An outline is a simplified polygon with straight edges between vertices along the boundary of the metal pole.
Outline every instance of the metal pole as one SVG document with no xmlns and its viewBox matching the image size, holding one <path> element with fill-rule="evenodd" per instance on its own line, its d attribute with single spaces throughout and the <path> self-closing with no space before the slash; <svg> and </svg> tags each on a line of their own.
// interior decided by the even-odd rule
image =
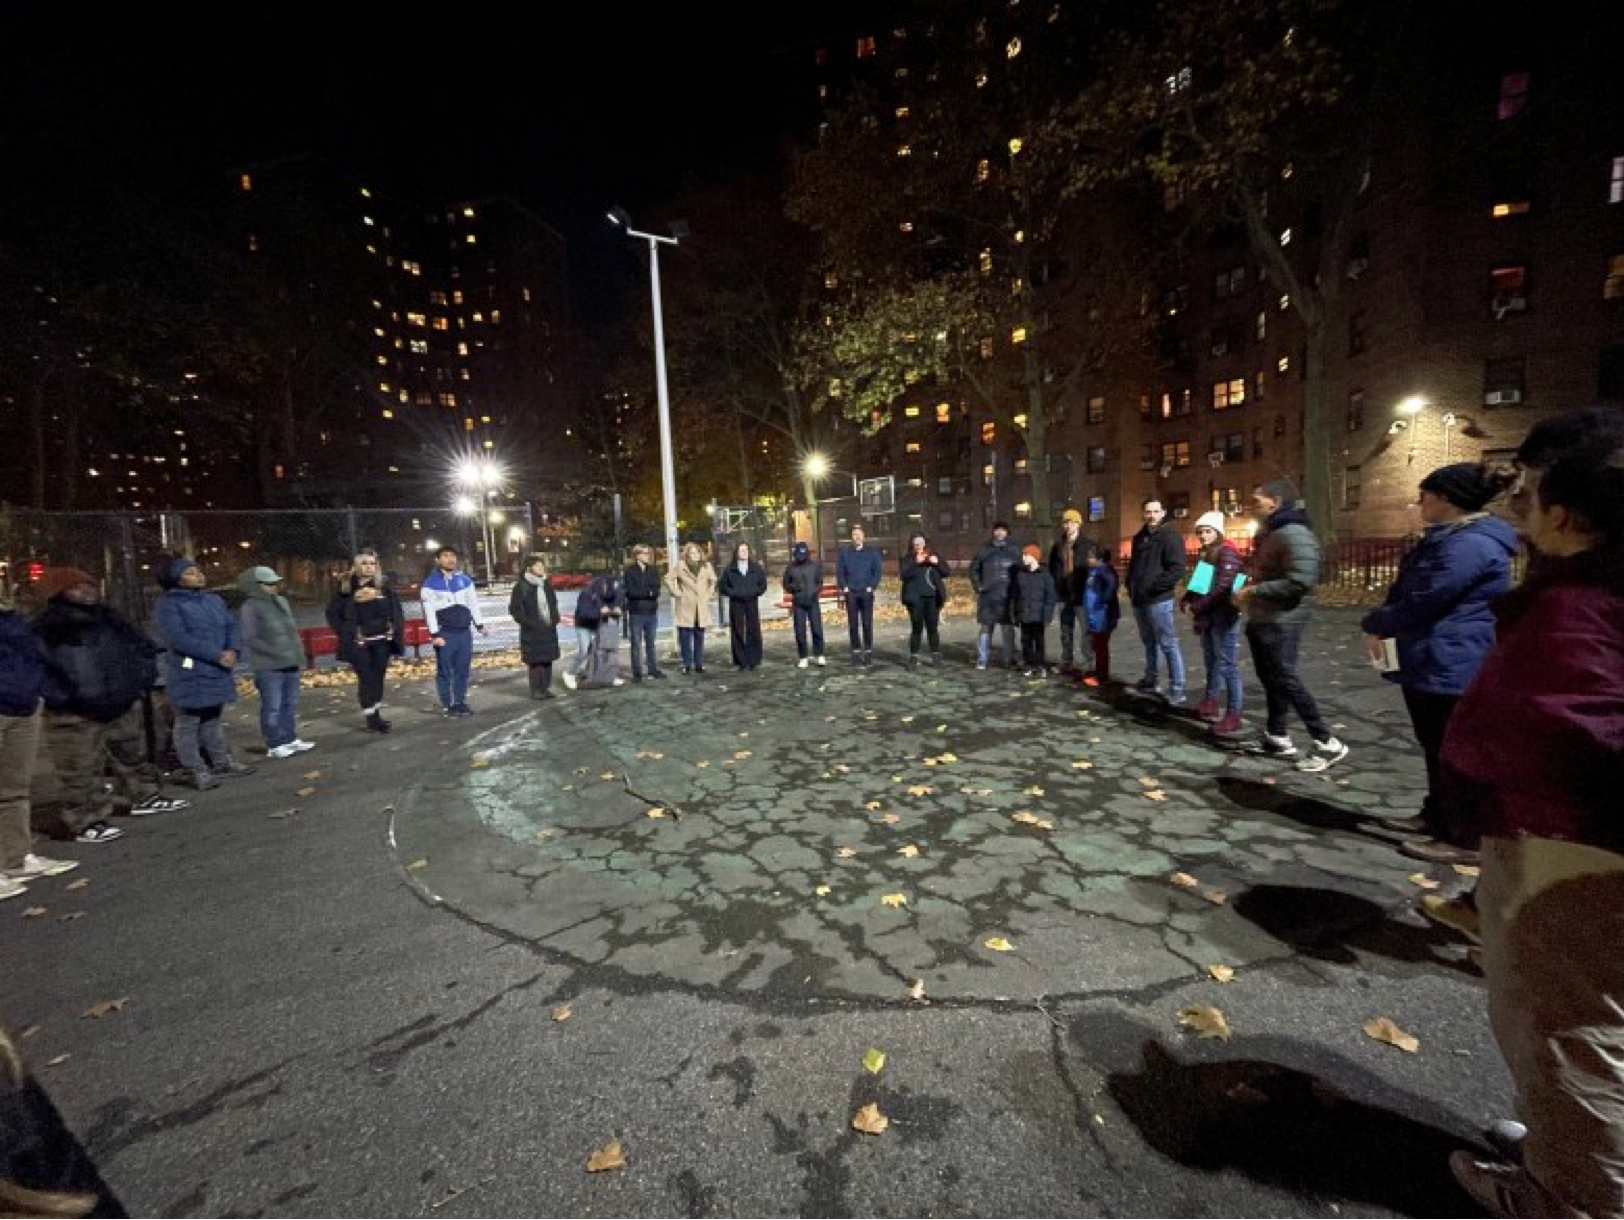
<svg viewBox="0 0 1624 1220">
<path fill-rule="evenodd" d="M 666 547 L 666 557 L 668 568 L 677 563 L 677 537 L 674 465 L 663 327 L 663 310 L 659 269 L 658 242 L 652 237 L 648 237 L 655 350 Z"/>
</svg>

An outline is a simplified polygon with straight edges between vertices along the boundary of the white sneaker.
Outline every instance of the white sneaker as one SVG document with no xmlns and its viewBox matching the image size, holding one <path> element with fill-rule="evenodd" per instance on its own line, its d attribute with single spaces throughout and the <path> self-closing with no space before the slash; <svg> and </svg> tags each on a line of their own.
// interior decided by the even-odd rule
<svg viewBox="0 0 1624 1220">
<path fill-rule="evenodd" d="M 1249 743 L 1242 748 L 1245 753 L 1274 757 L 1294 757 L 1298 752 L 1289 735 L 1276 736 L 1264 730 L 1254 742 Z"/>
<path fill-rule="evenodd" d="M 4 873 L 0 873 L 0 900 L 17 897 L 27 892 L 27 888 Z"/>
<path fill-rule="evenodd" d="M 271 759 L 284 759 L 290 757 L 297 752 L 297 747 L 292 743 L 287 743 L 271 748 L 267 752 L 267 757 Z"/>
<path fill-rule="evenodd" d="M 826 656 L 819 654 L 815 659 L 816 664 L 821 667 L 828 665 Z"/>
<path fill-rule="evenodd" d="M 615 687 L 620 687 L 625 685 L 626 683 L 625 679 L 616 677 L 611 684 Z"/>
<path fill-rule="evenodd" d="M 61 860 L 29 854 L 24 857 L 22 866 L 15 869 L 5 870 L 5 875 L 16 881 L 56 876 L 71 871 L 79 866 L 79 861 Z"/>
<path fill-rule="evenodd" d="M 301 738 L 297 738 L 289 745 L 297 752 L 303 752 L 315 748 L 316 743 L 305 740 Z"/>
<path fill-rule="evenodd" d="M 577 686 L 577 679 L 575 674 L 567 670 L 562 673 L 562 680 L 567 689 L 574 691 Z"/>
<path fill-rule="evenodd" d="M 1315 742 L 1309 754 L 1297 764 L 1298 769 L 1304 772 L 1315 773 L 1323 771 L 1347 757 L 1350 749 L 1334 736 L 1323 742 Z"/>
<path fill-rule="evenodd" d="M 810 663 L 809 658 L 803 657 L 797 661 L 797 668 L 803 669 L 808 668 Z"/>
</svg>

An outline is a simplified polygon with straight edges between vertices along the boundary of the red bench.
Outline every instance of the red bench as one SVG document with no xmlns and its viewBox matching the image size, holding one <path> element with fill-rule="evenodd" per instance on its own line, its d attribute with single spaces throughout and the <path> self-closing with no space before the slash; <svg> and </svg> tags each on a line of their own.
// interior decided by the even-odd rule
<svg viewBox="0 0 1624 1220">
<path fill-rule="evenodd" d="M 315 668 L 317 657 L 326 656 L 336 656 L 338 651 L 338 640 L 336 634 L 325 626 L 300 629 L 299 633 L 308 668 Z M 432 638 L 423 619 L 412 619 L 405 622 L 405 646 L 413 649 L 414 657 L 421 657 L 422 648 L 428 646 Z"/>
<path fill-rule="evenodd" d="M 819 603 L 831 606 L 839 604 L 841 599 L 837 587 L 827 583 L 819 587 L 818 597 Z M 791 608 L 791 597 L 786 591 L 780 598 L 777 604 L 782 608 L 787 609 Z"/>
</svg>

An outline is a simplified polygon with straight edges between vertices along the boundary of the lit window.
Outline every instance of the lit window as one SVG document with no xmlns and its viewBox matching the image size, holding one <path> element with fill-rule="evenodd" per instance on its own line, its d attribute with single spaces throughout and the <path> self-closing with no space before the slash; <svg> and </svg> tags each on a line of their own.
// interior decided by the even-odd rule
<svg viewBox="0 0 1624 1220">
<path fill-rule="evenodd" d="M 1027 426 L 1028 418 L 1027 414 L 1023 412 L 1015 415 L 1012 421 L 1014 426 L 1018 429 L 1025 429 Z"/>
<path fill-rule="evenodd" d="M 1024 230 L 1017 230 L 1014 235 L 1014 241 L 1018 244 L 1024 243 L 1025 239 L 1025 235 Z"/>
<path fill-rule="evenodd" d="M 369 189 L 363 186 L 359 188 L 360 195 L 365 198 L 371 198 L 371 193 Z"/>
<path fill-rule="evenodd" d="M 1017 345 L 1026 342 L 1028 335 L 1026 326 L 1018 326 L 1013 329 L 1011 333 L 1011 342 Z"/>
<path fill-rule="evenodd" d="M 476 234 L 470 232 L 465 235 L 465 244 L 476 244 L 477 240 Z"/>
<path fill-rule="evenodd" d="M 443 306 L 447 304 L 447 298 L 445 292 L 437 290 L 430 292 L 430 303 Z"/>
<path fill-rule="evenodd" d="M 1164 84 L 1169 94 L 1175 94 L 1189 89 L 1193 82 L 1193 73 L 1191 68 L 1187 66 L 1165 78 Z"/>
<path fill-rule="evenodd" d="M 874 36 L 864 36 L 856 39 L 856 57 L 860 59 L 873 56 L 876 52 L 876 44 Z"/>
<path fill-rule="evenodd" d="M 471 316 L 472 321 L 479 323 L 483 323 L 485 319 L 482 311 L 474 311 Z"/>
<path fill-rule="evenodd" d="M 1283 374 L 1289 372 L 1290 366 L 1290 360 L 1289 356 L 1281 356 L 1277 363 L 1277 371 Z"/>
<path fill-rule="evenodd" d="M 459 341 L 457 345 L 457 354 L 466 357 L 469 353 L 468 345 L 466 341 Z"/>
<path fill-rule="evenodd" d="M 1021 150 L 1023 146 L 1023 140 L 1019 137 L 1013 137 L 1008 142 L 1008 149 L 1011 156 L 1017 155 Z"/>
<path fill-rule="evenodd" d="M 1624 156 L 1615 156 L 1611 162 L 1611 170 L 1608 195 L 1608 204 L 1615 204 L 1624 203 Z"/>
<path fill-rule="evenodd" d="M 986 182 L 990 177 L 990 160 L 982 157 L 977 163 L 975 174 L 976 183 Z M 1615 179 L 1615 188 L 1621 184 Z M 1619 158 L 1618 162 L 1624 162 L 1624 158 Z"/>
<path fill-rule="evenodd" d="M 425 313 L 409 311 L 406 315 L 406 320 L 409 325 L 420 326 L 418 327 L 427 326 L 428 322 L 427 316 Z"/>
<path fill-rule="evenodd" d="M 1502 121 L 1510 119 L 1523 111 L 1527 107 L 1530 87 L 1530 73 L 1520 72 L 1501 76 L 1497 118 Z"/>
<path fill-rule="evenodd" d="M 983 71 L 976 74 L 975 81 L 975 85 L 978 89 L 984 87 L 988 81 L 988 75 Z"/>
<path fill-rule="evenodd" d="M 910 221 L 904 221 L 899 224 L 899 230 L 904 233 L 911 233 L 914 229 L 914 224 Z"/>
<path fill-rule="evenodd" d="M 259 241 L 256 234 L 250 233 L 247 239 L 248 248 L 250 252 L 257 252 L 259 249 Z"/>
<path fill-rule="evenodd" d="M 394 413 L 392 409 L 384 408 L 381 413 L 383 418 L 388 419 L 394 419 Z"/>
<path fill-rule="evenodd" d="M 1028 459 L 1024 458 L 1015 459 L 1013 466 L 1014 470 L 1017 474 L 1023 474 L 1027 472 L 1028 468 Z"/>
<path fill-rule="evenodd" d="M 490 316 L 490 322 L 495 325 L 500 323 L 500 310 L 492 308 Z"/>
<path fill-rule="evenodd" d="M 906 442 L 905 449 L 906 454 L 917 454 L 922 452 L 922 444 L 917 441 Z"/>
<path fill-rule="evenodd" d="M 1015 515 L 1017 519 L 1026 520 L 1030 520 L 1032 513 L 1032 508 L 1030 502 L 1024 501 L 1015 504 Z"/>
<path fill-rule="evenodd" d="M 378 387 L 379 391 L 386 394 L 391 392 L 391 387 L 389 383 L 385 382 L 381 382 Z"/>
<path fill-rule="evenodd" d="M 1215 383 L 1213 387 L 1213 410 L 1225 410 L 1243 405 L 1246 398 L 1246 383 L 1243 377 Z"/>
<path fill-rule="evenodd" d="M 410 341 L 410 350 L 416 354 L 427 354 L 428 350 L 428 344 L 426 340 L 418 339 L 414 339 Z"/>
<path fill-rule="evenodd" d="M 253 187 L 252 176 L 245 172 L 240 175 L 239 182 L 241 191 L 246 192 L 252 191 Z"/>
<path fill-rule="evenodd" d="M 459 370 L 459 376 L 461 380 L 468 381 L 471 379 L 470 370 L 466 367 L 464 367 Z"/>
<path fill-rule="evenodd" d="M 1527 284 L 1528 268 L 1522 264 L 1491 267 L 1490 280 L 1490 310 L 1497 320 L 1504 318 L 1507 314 L 1524 312 L 1527 307 Z"/>
<path fill-rule="evenodd" d="M 921 412 L 920 406 L 915 405 L 905 407 L 904 413 L 907 418 L 915 418 L 919 416 Z"/>
<path fill-rule="evenodd" d="M 911 155 L 911 146 L 907 144 L 904 144 L 898 147 L 897 152 L 897 157 L 906 157 Z"/>
<path fill-rule="evenodd" d="M 436 316 L 433 320 L 433 329 L 439 331 L 445 331 L 449 329 L 448 319 L 443 316 Z"/>
<path fill-rule="evenodd" d="M 463 304 L 463 294 L 460 288 L 452 291 L 452 303 L 458 305 Z"/>
<path fill-rule="evenodd" d="M 1281 294 L 1278 300 L 1277 307 L 1282 313 L 1290 307 L 1291 301 L 1289 294 Z"/>
<path fill-rule="evenodd" d="M 1094 396 L 1087 399 L 1085 421 L 1088 425 L 1096 425 L 1105 423 L 1105 412 L 1106 404 L 1104 396 Z"/>
<path fill-rule="evenodd" d="M 455 407 L 457 402 L 455 394 L 450 392 L 442 392 L 438 394 L 437 399 L 440 405 L 450 407 Z M 469 419 L 467 422 L 471 425 L 473 420 Z"/>
<path fill-rule="evenodd" d="M 895 117 L 900 120 L 908 118 L 910 114 L 910 107 L 906 105 L 902 105 L 895 108 Z"/>
<path fill-rule="evenodd" d="M 1265 371 L 1259 369 L 1254 375 L 1254 398 L 1258 400 L 1264 399 L 1265 393 Z"/>
<path fill-rule="evenodd" d="M 1259 311 L 1255 320 L 1255 336 L 1258 340 L 1262 340 L 1266 337 L 1267 331 L 1267 316 L 1266 311 Z"/>
<path fill-rule="evenodd" d="M 480 419 L 482 423 L 488 424 L 492 422 L 492 417 L 488 415 L 482 415 Z M 766 445 L 765 440 L 763 443 L 764 449 Z"/>
<path fill-rule="evenodd" d="M 462 215 L 467 218 L 474 218 L 476 213 L 474 208 L 471 206 L 465 206 L 462 210 Z"/>
<path fill-rule="evenodd" d="M 944 402 L 938 404 L 936 408 L 936 422 L 939 424 L 946 424 L 951 422 L 951 404 Z"/>
<path fill-rule="evenodd" d="M 1624 254 L 1609 255 L 1603 295 L 1605 300 L 1624 300 Z"/>
<path fill-rule="evenodd" d="M 997 430 L 995 421 L 986 421 L 981 426 L 981 443 L 985 446 L 990 446 L 994 444 L 996 440 L 996 432 Z"/>
<path fill-rule="evenodd" d="M 1288 227 L 1282 230 L 1279 237 L 1279 244 L 1283 247 L 1288 246 L 1292 239 L 1292 229 Z"/>
<path fill-rule="evenodd" d="M 1018 36 L 1010 39 L 1006 46 L 1006 58 L 1012 59 L 1018 56 L 1022 49 L 1022 44 L 1021 40 Z"/>
<path fill-rule="evenodd" d="M 993 358 L 994 352 L 994 341 L 990 338 L 983 338 L 979 344 L 979 354 L 982 359 L 989 360 Z"/>
<path fill-rule="evenodd" d="M 1513 200 L 1495 203 L 1491 209 L 1491 218 L 1500 219 L 1516 216 L 1526 215 L 1530 210 L 1530 203 L 1526 200 Z"/>
<path fill-rule="evenodd" d="M 408 392 L 404 387 L 398 391 L 398 400 L 401 404 L 405 404 L 409 402 L 409 396 Z"/>
<path fill-rule="evenodd" d="M 376 356 L 376 363 L 383 366 L 387 366 L 389 362 L 387 355 L 379 354 L 381 355 Z"/>
<path fill-rule="evenodd" d="M 362 218 L 364 224 L 368 226 L 375 226 L 375 221 L 371 216 L 363 215 Z"/>
</svg>

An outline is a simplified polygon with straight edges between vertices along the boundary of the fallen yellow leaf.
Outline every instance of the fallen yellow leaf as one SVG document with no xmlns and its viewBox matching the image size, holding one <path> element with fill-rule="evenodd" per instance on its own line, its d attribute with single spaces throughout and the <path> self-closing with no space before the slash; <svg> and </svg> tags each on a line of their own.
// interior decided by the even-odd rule
<svg viewBox="0 0 1624 1220">
<path fill-rule="evenodd" d="M 551 1017 L 554 1022 L 563 1022 L 569 1020 L 572 1015 L 572 1005 L 568 1003 L 555 1005 L 551 1011 Z"/>
<path fill-rule="evenodd" d="M 1086 760 L 1077 760 L 1072 762 L 1071 766 L 1075 769 L 1079 769 L 1083 770 L 1090 769 L 1095 765 L 1091 762 Z"/>
<path fill-rule="evenodd" d="M 115 999 L 99 1001 L 91 1006 L 81 1014 L 82 1018 L 100 1019 L 112 1013 L 121 1011 L 128 1002 L 128 996 Z"/>
<path fill-rule="evenodd" d="M 944 723 L 936 726 L 934 731 L 939 734 L 947 731 L 948 725 Z"/>
<path fill-rule="evenodd" d="M 663 759 L 664 755 L 663 752 L 651 750 L 644 750 L 638 752 L 636 756 L 640 759 L 649 759 L 656 760 Z"/>
<path fill-rule="evenodd" d="M 886 1061 L 886 1056 L 884 1052 L 876 1048 L 869 1048 L 865 1053 L 863 1062 L 866 1070 L 871 1074 L 878 1074 L 883 1068 Z"/>
<path fill-rule="evenodd" d="M 889 1121 L 879 1110 L 877 1104 L 869 1103 L 860 1109 L 851 1120 L 852 1127 L 862 1133 L 876 1135 L 884 1132 L 889 1127 Z"/>
<path fill-rule="evenodd" d="M 303 774 L 303 778 L 309 780 L 314 780 L 320 778 L 322 774 L 321 770 L 317 769 Z"/>
<path fill-rule="evenodd" d="M 1200 1037 L 1227 1041 L 1232 1036 L 1232 1032 L 1223 1013 L 1218 1008 L 1207 1006 L 1190 1006 L 1181 1010 L 1178 1018 L 1179 1024 L 1198 1032 Z"/>
<path fill-rule="evenodd" d="M 909 844 L 903 847 L 898 850 L 898 854 L 906 858 L 912 858 L 916 857 L 920 854 L 920 850 L 917 846 Z"/>
<path fill-rule="evenodd" d="M 753 752 L 749 750 L 739 750 L 734 753 L 733 757 L 737 760 L 745 760 L 753 757 Z"/>
<path fill-rule="evenodd" d="M 24 909 L 21 913 L 21 917 L 25 919 L 39 918 L 47 913 L 48 908 L 41 906 L 31 906 Z"/>
<path fill-rule="evenodd" d="M 840 847 L 836 853 L 838 858 L 846 859 L 854 857 L 857 853 L 855 849 L 850 847 Z"/>
<path fill-rule="evenodd" d="M 1224 891 L 1215 889 L 1207 889 L 1202 891 L 1202 897 L 1208 901 L 1216 905 L 1221 905 L 1225 903 L 1227 895 Z"/>
<path fill-rule="evenodd" d="M 1026 795 L 1035 796 L 1039 797 L 1045 795 L 1045 789 L 1038 785 L 1033 785 L 1024 790 Z"/>
<path fill-rule="evenodd" d="M 825 896 L 832 892 L 832 887 L 826 884 L 817 886 L 814 892 L 816 896 L 820 897 Z"/>
<path fill-rule="evenodd" d="M 894 825 L 898 823 L 902 820 L 900 815 L 896 813 L 887 813 L 879 816 L 876 820 L 880 823 L 886 825 Z"/>
<path fill-rule="evenodd" d="M 64 889 L 71 891 L 82 889 L 88 886 L 90 882 L 88 878 L 80 878 L 67 884 Z"/>
<path fill-rule="evenodd" d="M 611 781 L 617 778 L 616 772 L 611 771 L 600 773 L 599 778 L 604 781 Z"/>
<path fill-rule="evenodd" d="M 915 785 L 908 788 L 909 795 L 917 797 L 927 796 L 933 794 L 933 788 L 921 785 Z"/>
<path fill-rule="evenodd" d="M 912 723 L 916 718 L 916 716 L 912 714 L 907 714 L 900 717 L 901 723 L 905 724 Z"/>
<path fill-rule="evenodd" d="M 490 759 L 484 755 L 474 755 L 471 760 L 471 768 L 481 768 L 489 765 Z"/>
<path fill-rule="evenodd" d="M 1137 778 L 1140 784 L 1148 788 L 1155 788 L 1159 786 L 1159 780 L 1154 778 L 1141 776 Z"/>
<path fill-rule="evenodd" d="M 1213 965 L 1208 967 L 1208 972 L 1218 983 L 1230 983 L 1234 977 L 1234 969 L 1224 965 Z"/>
<path fill-rule="evenodd" d="M 707 768 L 711 765 L 710 760 L 706 759 L 703 759 L 696 762 L 696 767 L 702 769 Z"/>
<path fill-rule="evenodd" d="M 595 1173 L 613 1170 L 624 1166 L 625 1160 L 623 1149 L 619 1141 L 615 1140 L 592 1152 L 586 1166 L 588 1172 Z"/>
<path fill-rule="evenodd" d="M 407 865 L 408 869 L 420 869 L 427 866 L 428 862 L 425 858 L 418 858 Z"/>
<path fill-rule="evenodd" d="M 1420 1046 L 1419 1040 L 1403 1031 L 1387 1017 L 1378 1017 L 1366 1022 L 1363 1027 L 1364 1032 L 1372 1039 L 1391 1045 L 1407 1053 L 1413 1054 L 1418 1053 Z"/>
<path fill-rule="evenodd" d="M 646 810 L 646 817 L 654 819 L 663 819 L 666 815 L 666 810 L 659 807 L 653 807 Z"/>
<path fill-rule="evenodd" d="M 1144 794 L 1147 799 L 1160 802 L 1166 800 L 1166 793 L 1159 789 L 1146 790 Z"/>
<path fill-rule="evenodd" d="M 959 761 L 958 757 L 954 754 L 950 752 L 946 752 L 938 756 L 937 761 L 943 764 L 951 764 Z"/>
<path fill-rule="evenodd" d="M 1408 879 L 1411 883 L 1424 890 L 1438 889 L 1440 883 L 1424 873 L 1418 871 L 1408 875 Z"/>
<path fill-rule="evenodd" d="M 926 987 L 923 979 L 916 979 L 910 987 L 909 992 L 910 997 L 916 1001 L 924 999 Z"/>
<path fill-rule="evenodd" d="M 875 811 L 881 809 L 881 802 L 874 800 L 866 802 L 865 808 L 870 811 Z"/>
<path fill-rule="evenodd" d="M 905 906 L 908 900 L 905 894 L 901 893 L 884 894 L 881 898 L 881 902 L 885 907 L 898 908 Z"/>
<path fill-rule="evenodd" d="M 313 796 L 317 790 L 314 786 L 307 786 L 297 790 L 296 795 L 302 798 L 307 798 Z"/>
<path fill-rule="evenodd" d="M 1200 884 L 1198 880 L 1190 874 L 1183 872 L 1177 872 L 1172 875 L 1170 879 L 1172 883 L 1180 887 L 1194 889 L 1199 888 Z"/>
<path fill-rule="evenodd" d="M 999 952 L 1008 952 L 1013 951 L 1014 947 L 1010 941 L 1003 937 L 992 937 L 987 939 L 984 943 L 987 948 Z"/>
<path fill-rule="evenodd" d="M 1480 866 L 1460 864 L 1455 864 L 1451 866 L 1458 875 L 1475 878 L 1479 876 L 1481 871 Z"/>
</svg>

